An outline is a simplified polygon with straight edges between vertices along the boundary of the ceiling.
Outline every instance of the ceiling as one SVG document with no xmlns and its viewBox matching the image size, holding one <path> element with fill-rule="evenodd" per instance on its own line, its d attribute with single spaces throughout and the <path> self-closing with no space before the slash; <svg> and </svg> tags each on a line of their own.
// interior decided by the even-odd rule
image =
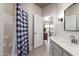
<svg viewBox="0 0 79 59">
<path fill-rule="evenodd" d="M 41 8 L 43 8 L 51 4 L 52 3 L 34 3 L 37 5 Z"/>
</svg>

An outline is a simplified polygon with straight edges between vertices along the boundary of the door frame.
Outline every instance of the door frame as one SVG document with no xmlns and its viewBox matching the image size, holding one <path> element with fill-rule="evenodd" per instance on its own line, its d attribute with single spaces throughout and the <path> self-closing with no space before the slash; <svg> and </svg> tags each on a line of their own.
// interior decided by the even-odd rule
<svg viewBox="0 0 79 59">
<path fill-rule="evenodd" d="M 33 37 L 32 44 L 33 47 L 32 47 L 34 50 L 34 17 L 35 13 L 33 16 L 33 35 L 32 33 Z M 43 21 L 43 44 L 44 42 L 44 27 L 45 23 Z M 44 21 L 44 16 L 43 19 Z M 36 15 L 38 15 L 37 13 Z M 39 16 L 41 16 L 40 14 Z"/>
</svg>

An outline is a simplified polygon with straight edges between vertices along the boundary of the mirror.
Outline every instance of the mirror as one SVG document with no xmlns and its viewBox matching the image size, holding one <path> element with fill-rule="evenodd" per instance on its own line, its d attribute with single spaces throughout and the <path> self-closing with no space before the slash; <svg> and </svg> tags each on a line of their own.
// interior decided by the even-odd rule
<svg viewBox="0 0 79 59">
<path fill-rule="evenodd" d="M 67 8 L 64 12 L 64 30 L 71 31 L 79 31 L 79 3 L 75 3 L 73 4 Z"/>
</svg>

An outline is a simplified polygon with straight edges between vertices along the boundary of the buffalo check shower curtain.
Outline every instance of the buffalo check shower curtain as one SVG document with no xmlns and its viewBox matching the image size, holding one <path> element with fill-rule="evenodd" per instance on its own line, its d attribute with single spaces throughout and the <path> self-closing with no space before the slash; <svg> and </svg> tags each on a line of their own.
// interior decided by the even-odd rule
<svg viewBox="0 0 79 59">
<path fill-rule="evenodd" d="M 19 3 L 17 3 L 16 6 L 16 33 L 17 37 L 16 35 L 17 39 L 17 55 L 20 56 L 24 56 L 28 55 L 29 51 L 29 47 L 28 34 L 28 16 L 27 12 L 24 11 Z"/>
</svg>

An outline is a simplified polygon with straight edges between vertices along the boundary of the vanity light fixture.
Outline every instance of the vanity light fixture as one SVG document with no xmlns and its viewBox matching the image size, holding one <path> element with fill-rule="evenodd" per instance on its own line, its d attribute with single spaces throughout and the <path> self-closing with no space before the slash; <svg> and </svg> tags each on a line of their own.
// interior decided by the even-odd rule
<svg viewBox="0 0 79 59">
<path fill-rule="evenodd" d="M 62 22 L 63 20 L 63 18 L 58 18 L 58 21 Z"/>
</svg>

